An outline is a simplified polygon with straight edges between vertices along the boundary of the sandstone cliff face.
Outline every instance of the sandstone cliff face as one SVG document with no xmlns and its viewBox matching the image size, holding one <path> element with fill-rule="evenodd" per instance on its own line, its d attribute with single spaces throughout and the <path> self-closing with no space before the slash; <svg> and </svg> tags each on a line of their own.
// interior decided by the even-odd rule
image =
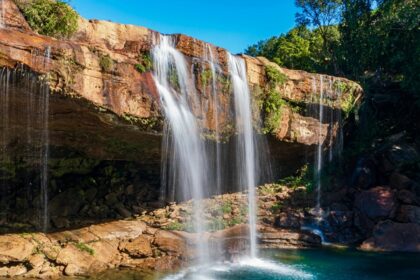
<svg viewBox="0 0 420 280">
<path fill-rule="evenodd" d="M 156 38 L 156 32 L 146 28 L 103 21 L 79 19 L 79 30 L 68 40 L 58 40 L 32 33 L 16 7 L 11 0 L 6 0 L 5 29 L 0 30 L 0 39 L 1 65 L 11 67 L 24 65 L 35 72 L 43 74 L 49 73 L 50 87 L 61 94 L 82 98 L 98 107 L 103 107 L 120 116 L 129 115 L 143 119 L 161 118 L 160 106 L 151 71 L 140 72 L 136 70 L 136 64 L 141 63 L 142 55 L 148 55 Z M 266 89 L 268 81 L 265 69 L 268 65 L 274 67 L 288 79 L 284 82 L 273 86 L 284 100 L 305 104 L 318 99 L 320 91 L 313 88 L 313 82 L 319 83 L 320 75 L 281 68 L 263 58 L 254 58 L 243 56 L 246 61 L 249 83 L 254 88 Z M 273 133 L 279 140 L 312 145 L 324 140 L 328 132 L 315 129 L 317 116 L 285 109 L 283 116 L 277 125 L 278 129 Z M 204 51 L 208 45 L 217 56 L 221 67 L 227 76 L 227 51 L 184 35 L 176 35 L 177 48 L 185 55 L 189 63 L 193 66 L 195 60 L 204 60 Z M 360 86 L 345 79 L 324 76 L 325 80 L 334 78 L 334 83 L 346 84 L 350 90 L 342 92 L 340 97 L 336 96 L 333 89 L 325 90 L 325 94 L 330 95 L 328 107 L 342 109 L 342 101 L 347 99 L 349 95 L 357 96 L 362 93 Z M 205 106 L 210 96 L 210 89 L 203 89 L 199 97 L 202 108 L 196 108 L 195 113 L 206 115 L 203 127 L 213 130 L 212 104 Z M 229 89 L 221 94 L 221 113 L 222 125 L 228 126 L 231 103 Z M 45 64 L 45 54 L 50 48 L 51 58 Z M 109 60 L 106 69 L 101 65 L 104 59 Z M 201 88 L 200 81 L 196 81 L 198 88 Z"/>
</svg>

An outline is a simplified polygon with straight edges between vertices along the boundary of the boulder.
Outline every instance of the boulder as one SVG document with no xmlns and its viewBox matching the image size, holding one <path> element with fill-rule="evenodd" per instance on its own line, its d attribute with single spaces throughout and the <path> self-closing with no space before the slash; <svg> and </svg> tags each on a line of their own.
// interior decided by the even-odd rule
<svg viewBox="0 0 420 280">
<path fill-rule="evenodd" d="M 420 252 L 420 225 L 413 223 L 397 223 L 389 220 L 378 223 L 375 227 L 372 237 L 363 242 L 360 247 L 362 250 L 373 251 L 390 251 L 413 252 Z"/>
<path fill-rule="evenodd" d="M 366 191 L 363 191 L 356 196 L 355 203 L 355 207 L 360 211 L 361 215 L 364 215 L 373 220 L 387 218 L 393 216 L 395 209 L 396 205 L 396 201 L 394 192 L 388 187 L 384 187 L 380 186 Z"/>
<path fill-rule="evenodd" d="M 159 249 L 172 255 L 183 256 L 185 256 L 187 252 L 187 245 L 184 239 L 178 235 L 170 231 L 158 230 L 155 234 L 153 244 L 159 248 Z"/>
<path fill-rule="evenodd" d="M 151 238 L 147 236 L 142 235 L 137 238 L 130 241 L 121 242 L 119 246 L 119 249 L 124 252 L 135 258 L 146 257 L 150 257 L 154 254 L 153 253 L 151 245 Z"/>
<path fill-rule="evenodd" d="M 35 244 L 28 240 L 22 237 L 15 235 L 4 235 L 0 237 L 0 263 L 6 264 L 10 262 L 22 262 L 25 260 L 27 260 L 32 253 L 35 248 Z"/>
<path fill-rule="evenodd" d="M 274 225 L 276 227 L 283 228 L 298 229 L 301 227 L 301 223 L 299 217 L 297 217 L 291 213 L 281 213 L 275 218 Z"/>
<path fill-rule="evenodd" d="M 420 225 L 420 207 L 411 205 L 402 205 L 399 210 L 396 217 L 396 220 L 403 223 L 416 223 Z"/>
</svg>

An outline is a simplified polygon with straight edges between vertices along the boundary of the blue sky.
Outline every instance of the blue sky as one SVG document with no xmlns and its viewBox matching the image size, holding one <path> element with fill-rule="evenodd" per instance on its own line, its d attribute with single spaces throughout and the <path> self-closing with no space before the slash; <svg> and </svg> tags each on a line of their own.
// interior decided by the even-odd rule
<svg viewBox="0 0 420 280">
<path fill-rule="evenodd" d="M 260 40 L 284 33 L 294 26 L 294 16 L 297 10 L 294 4 L 294 0 L 211 0 L 186 0 L 182 1 L 158 0 L 71 0 L 70 4 L 84 17 L 90 19 L 96 19 L 109 20 L 120 23 L 141 25 L 163 33 L 183 33 L 228 49 L 235 53 L 243 52 L 246 47 Z"/>
</svg>

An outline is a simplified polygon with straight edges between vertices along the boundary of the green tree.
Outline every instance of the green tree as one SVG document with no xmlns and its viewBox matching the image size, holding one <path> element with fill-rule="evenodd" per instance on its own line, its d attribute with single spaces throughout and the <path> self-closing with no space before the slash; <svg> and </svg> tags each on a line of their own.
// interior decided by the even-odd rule
<svg viewBox="0 0 420 280">
<path fill-rule="evenodd" d="M 341 18 L 342 4 L 342 0 L 295 0 L 296 6 L 301 9 L 296 15 L 296 21 L 298 25 L 305 26 L 309 28 L 316 29 L 322 39 L 324 54 L 323 52 L 324 63 L 330 64 L 333 70 L 335 74 L 339 74 L 339 69 L 336 56 L 337 40 L 338 33 L 336 27 L 339 23 Z"/>
<path fill-rule="evenodd" d="M 28 23 L 33 30 L 41 34 L 58 38 L 65 38 L 69 37 L 77 31 L 78 25 L 78 15 L 76 11 L 69 6 L 67 2 L 59 0 L 56 1 L 52 0 L 35 0 L 31 1 L 21 1 L 17 2 Z"/>
</svg>

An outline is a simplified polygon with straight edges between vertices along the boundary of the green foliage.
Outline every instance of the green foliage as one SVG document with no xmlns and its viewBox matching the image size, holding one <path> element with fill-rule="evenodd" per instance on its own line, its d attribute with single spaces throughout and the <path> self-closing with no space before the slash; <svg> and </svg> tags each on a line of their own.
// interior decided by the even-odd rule
<svg viewBox="0 0 420 280">
<path fill-rule="evenodd" d="M 230 214 L 232 211 L 232 203 L 229 201 L 225 201 L 221 206 L 221 212 L 224 214 Z"/>
<path fill-rule="evenodd" d="M 206 87 L 209 83 L 212 78 L 212 71 L 210 69 L 206 69 L 200 73 L 201 82 L 204 87 Z"/>
<path fill-rule="evenodd" d="M 281 211 L 283 207 L 283 206 L 282 202 L 279 201 L 277 202 L 270 207 L 270 211 L 273 213 L 276 213 Z"/>
<path fill-rule="evenodd" d="M 296 175 L 287 177 L 280 180 L 279 183 L 287 186 L 293 189 L 295 189 L 298 187 L 305 187 L 308 191 L 312 190 L 313 186 L 312 175 L 309 168 L 307 164 L 306 164 L 298 171 Z"/>
<path fill-rule="evenodd" d="M 78 14 L 69 6 L 67 2 L 59 0 L 55 1 L 51 0 L 32 0 L 34 1 L 17 2 L 26 20 L 33 30 L 41 34 L 58 38 L 67 38 L 74 34 L 78 28 Z"/>
<path fill-rule="evenodd" d="M 183 231 L 186 229 L 185 225 L 179 222 L 175 221 L 166 226 L 162 227 L 162 228 L 166 230 Z"/>
<path fill-rule="evenodd" d="M 279 84 L 281 85 L 285 83 L 287 80 L 288 79 L 286 75 L 282 73 L 275 67 L 270 65 L 266 65 L 265 68 L 266 77 L 267 77 L 269 83 L 273 86 L 275 86 Z"/>
<path fill-rule="evenodd" d="M 108 55 L 102 55 L 101 54 L 99 63 L 102 70 L 106 72 L 111 72 L 114 66 L 114 62 L 110 56 Z"/>
<path fill-rule="evenodd" d="M 281 98 L 281 94 L 273 89 L 268 91 L 265 99 L 263 105 L 264 115 L 265 113 L 263 133 L 267 134 L 268 133 L 276 133 L 279 127 L 282 115 L 282 107 L 288 104 L 287 102 Z"/>
<path fill-rule="evenodd" d="M 304 26 L 300 26 L 291 30 L 287 34 L 283 34 L 278 37 L 273 37 L 265 41 L 261 41 L 254 45 L 249 47 L 246 51 L 247 54 L 255 56 L 264 56 L 281 66 L 293 69 L 305 70 L 311 72 L 316 72 L 331 73 L 333 68 L 331 64 L 332 59 L 331 54 L 325 50 L 324 44 L 324 40 L 319 29 L 310 29 Z M 334 26 L 331 26 L 327 28 L 329 34 L 328 37 L 332 44 L 337 44 L 339 37 L 338 27 Z"/>
<path fill-rule="evenodd" d="M 140 54 L 139 57 L 139 63 L 135 65 L 136 70 L 141 73 L 144 73 L 152 70 L 153 68 L 153 63 L 151 58 L 149 54 Z"/>
<path fill-rule="evenodd" d="M 75 247 L 79 250 L 83 252 L 85 252 L 93 256 L 95 253 L 94 249 L 91 248 L 86 244 L 82 242 L 77 242 L 79 243 L 75 243 Z"/>
</svg>

